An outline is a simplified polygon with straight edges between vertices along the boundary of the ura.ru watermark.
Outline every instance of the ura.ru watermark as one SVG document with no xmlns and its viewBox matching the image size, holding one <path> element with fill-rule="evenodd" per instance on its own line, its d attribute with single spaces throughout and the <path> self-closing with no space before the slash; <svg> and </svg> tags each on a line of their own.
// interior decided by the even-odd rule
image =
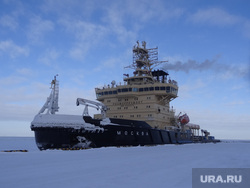
<svg viewBox="0 0 250 188">
<path fill-rule="evenodd" d="M 242 181 L 242 175 L 228 175 L 225 177 L 224 177 L 221 175 L 216 176 L 214 175 L 200 175 L 200 182 L 203 183 L 241 183 Z"/>
<path fill-rule="evenodd" d="M 249 188 L 250 186 L 250 168 L 195 168 L 193 169 L 192 170 L 192 188 L 229 188 L 233 187 L 242 188 Z"/>
</svg>

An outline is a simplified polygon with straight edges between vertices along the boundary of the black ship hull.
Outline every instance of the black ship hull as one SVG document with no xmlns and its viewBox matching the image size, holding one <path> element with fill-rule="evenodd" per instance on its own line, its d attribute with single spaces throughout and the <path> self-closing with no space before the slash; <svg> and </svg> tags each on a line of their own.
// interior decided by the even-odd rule
<svg viewBox="0 0 250 188">
<path fill-rule="evenodd" d="M 189 132 L 182 132 L 178 130 L 171 131 L 169 130 L 164 130 L 154 129 L 144 122 L 140 121 L 125 120 L 117 119 L 111 119 L 112 123 L 105 125 L 101 125 L 100 121 L 91 119 L 86 116 L 84 120 L 95 125 L 103 129 L 93 130 L 87 130 L 83 128 L 75 129 L 76 128 L 71 128 L 47 126 L 40 127 L 32 126 L 31 127 L 35 134 L 36 144 L 40 150 L 51 149 L 67 149 L 88 148 L 116 146 L 136 146 L 168 144 L 180 144 L 200 142 L 218 142 L 212 137 L 205 138 L 201 136 L 194 139 L 193 135 Z"/>
</svg>

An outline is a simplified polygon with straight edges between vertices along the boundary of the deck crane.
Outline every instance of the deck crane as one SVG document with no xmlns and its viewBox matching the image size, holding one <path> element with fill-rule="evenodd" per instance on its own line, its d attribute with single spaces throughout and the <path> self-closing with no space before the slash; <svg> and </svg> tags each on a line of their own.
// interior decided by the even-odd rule
<svg viewBox="0 0 250 188">
<path fill-rule="evenodd" d="M 94 108 L 98 110 L 101 110 L 102 119 L 105 119 L 106 118 L 106 114 L 107 108 L 103 103 L 98 102 L 85 99 L 81 98 L 77 98 L 76 103 L 76 104 L 78 107 L 81 103 L 81 105 L 85 105 L 84 111 L 83 112 L 83 116 L 89 116 L 88 108 L 89 106 Z"/>
</svg>

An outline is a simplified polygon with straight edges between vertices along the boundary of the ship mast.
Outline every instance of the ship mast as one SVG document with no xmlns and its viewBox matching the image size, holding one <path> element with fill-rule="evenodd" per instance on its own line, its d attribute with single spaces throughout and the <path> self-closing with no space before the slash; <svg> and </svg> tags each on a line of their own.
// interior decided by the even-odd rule
<svg viewBox="0 0 250 188">
<path fill-rule="evenodd" d="M 125 68 L 131 68 L 135 70 L 133 73 L 134 73 L 134 76 L 152 76 L 152 69 L 162 63 L 166 62 L 168 61 L 158 61 L 158 47 L 154 48 L 147 49 L 146 46 L 146 42 L 142 40 L 142 44 L 141 47 L 139 41 L 137 41 L 137 46 L 136 44 L 133 48 L 133 63 Z"/>
<path fill-rule="evenodd" d="M 55 75 L 53 80 L 51 82 L 51 91 L 50 95 L 47 99 L 45 103 L 41 109 L 38 114 L 39 114 L 43 113 L 47 108 L 47 114 L 55 114 L 55 112 L 58 112 L 59 108 L 58 104 L 59 92 L 59 81 L 55 78 L 59 75 Z"/>
</svg>

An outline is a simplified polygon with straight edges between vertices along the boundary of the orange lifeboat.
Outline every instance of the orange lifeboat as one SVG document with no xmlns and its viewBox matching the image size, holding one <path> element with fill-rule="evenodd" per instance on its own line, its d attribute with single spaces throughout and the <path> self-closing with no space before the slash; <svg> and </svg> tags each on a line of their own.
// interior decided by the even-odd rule
<svg viewBox="0 0 250 188">
<path fill-rule="evenodd" d="M 189 116 L 186 114 L 183 115 L 178 118 L 181 124 L 182 125 L 183 125 L 187 124 L 190 120 L 189 121 Z"/>
</svg>

